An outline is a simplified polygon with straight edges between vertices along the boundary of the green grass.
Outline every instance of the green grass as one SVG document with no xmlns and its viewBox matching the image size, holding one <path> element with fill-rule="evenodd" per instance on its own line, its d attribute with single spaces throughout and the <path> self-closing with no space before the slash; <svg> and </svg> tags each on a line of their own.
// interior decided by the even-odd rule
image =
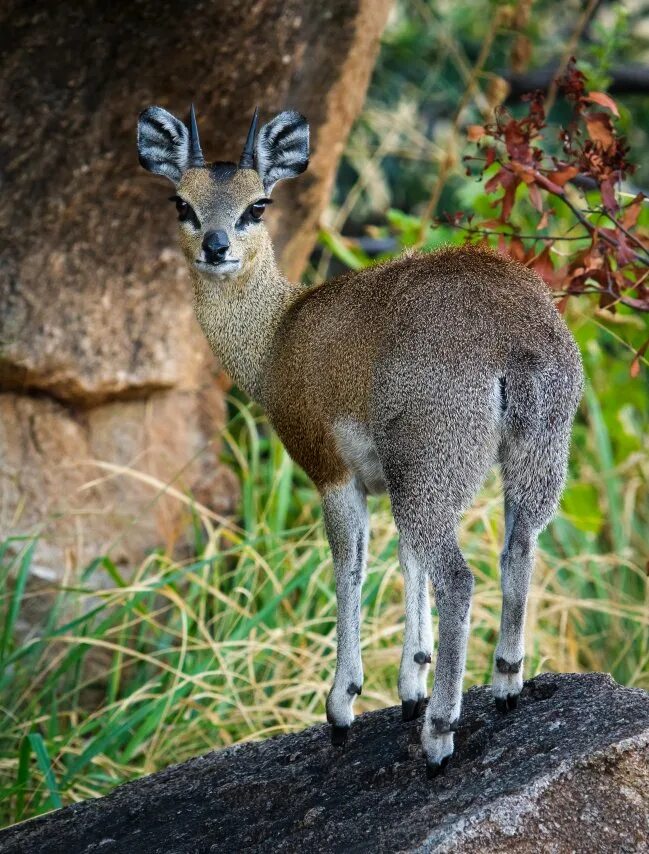
<svg viewBox="0 0 649 854">
<path fill-rule="evenodd" d="M 233 397 L 226 437 L 228 459 L 242 480 L 241 514 L 234 524 L 219 524 L 187 499 L 187 526 L 194 538 L 193 557 L 182 562 L 162 553 L 150 555 L 142 565 L 122 572 L 106 555 L 92 562 L 75 586 L 50 589 L 54 601 L 45 630 L 37 637 L 23 637 L 20 618 L 32 598 L 44 595 L 27 584 L 35 541 L 10 539 L 0 546 L 0 709 L 0 823 L 7 824 L 68 803 L 108 792 L 116 784 L 220 746 L 298 729 L 323 720 L 324 702 L 335 664 L 335 603 L 330 557 L 322 530 L 317 496 L 302 472 L 294 466 L 259 412 Z M 646 570 L 649 517 L 648 387 L 646 370 L 632 383 L 619 335 L 637 320 L 617 319 L 613 326 L 585 317 L 572 318 L 590 379 L 576 426 L 570 477 L 561 515 L 543 535 L 530 603 L 528 631 L 528 674 L 544 670 L 608 670 L 626 684 L 649 688 L 649 605 Z M 395 532 L 386 499 L 374 500 L 369 570 L 363 596 L 363 646 L 366 680 L 358 711 L 395 703 L 403 617 Z M 488 682 L 499 617 L 498 555 L 502 536 L 500 487 L 494 475 L 463 522 L 462 546 L 477 578 L 466 685 Z M 97 591 L 97 574 L 110 579 L 110 587 Z"/>
</svg>

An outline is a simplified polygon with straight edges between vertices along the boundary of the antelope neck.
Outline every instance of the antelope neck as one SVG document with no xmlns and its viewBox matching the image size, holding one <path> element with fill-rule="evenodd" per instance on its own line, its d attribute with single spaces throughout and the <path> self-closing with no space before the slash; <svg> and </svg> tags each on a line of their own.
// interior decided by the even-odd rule
<svg viewBox="0 0 649 854">
<path fill-rule="evenodd" d="M 256 264 L 252 270 L 243 269 L 238 277 L 220 282 L 202 278 L 196 270 L 192 271 L 196 315 L 213 351 L 231 378 L 249 397 L 263 404 L 260 396 L 265 365 L 276 332 L 286 312 L 302 290 L 282 276 L 273 260 L 262 265 Z"/>
</svg>

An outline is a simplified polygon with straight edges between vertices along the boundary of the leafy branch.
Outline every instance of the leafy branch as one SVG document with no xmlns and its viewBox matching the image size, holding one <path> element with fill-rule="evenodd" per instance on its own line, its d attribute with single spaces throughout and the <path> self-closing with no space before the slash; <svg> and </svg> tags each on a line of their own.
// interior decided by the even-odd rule
<svg viewBox="0 0 649 854">
<path fill-rule="evenodd" d="M 556 129 L 558 148 L 553 154 L 547 150 L 546 96 L 539 91 L 527 95 L 528 111 L 522 118 L 515 118 L 503 106 L 497 110 L 493 124 L 469 126 L 468 139 L 478 144 L 483 157 L 466 157 L 467 174 L 473 174 L 471 164 L 478 163 L 478 173 L 486 178 L 486 193 L 503 192 L 494 199 L 495 218 L 476 220 L 461 213 L 446 217 L 446 221 L 465 230 L 467 241 L 485 241 L 496 236 L 500 250 L 535 269 L 562 298 L 559 306 L 564 309 L 568 299 L 579 295 L 597 293 L 601 307 L 613 311 L 620 303 L 640 312 L 649 312 L 649 251 L 637 222 L 646 198 L 640 192 L 626 205 L 620 204 L 618 187 L 634 171 L 625 139 L 617 133 L 613 120 L 620 117 L 616 102 L 605 92 L 587 91 L 585 77 L 571 59 L 557 89 L 572 109 L 568 126 Z M 537 228 L 541 233 L 550 228 L 551 234 L 523 235 L 512 220 L 520 186 L 539 216 Z M 550 203 L 558 199 L 573 221 L 567 232 L 576 227 L 583 229 L 583 237 L 568 236 Z M 573 253 L 559 255 L 554 244 L 568 240 L 575 241 Z M 527 250 L 521 241 L 531 239 L 535 241 Z M 537 240 L 545 243 L 543 250 L 536 252 Z M 579 188 L 588 187 L 588 202 Z"/>
</svg>

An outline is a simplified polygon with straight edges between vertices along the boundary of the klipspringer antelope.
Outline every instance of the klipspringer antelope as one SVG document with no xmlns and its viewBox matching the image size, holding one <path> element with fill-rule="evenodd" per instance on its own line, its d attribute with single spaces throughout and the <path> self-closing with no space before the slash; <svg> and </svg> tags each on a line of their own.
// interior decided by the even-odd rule
<svg viewBox="0 0 649 854">
<path fill-rule="evenodd" d="M 493 464 L 500 464 L 504 492 L 505 532 L 501 558 L 502 614 L 491 687 L 499 711 L 515 709 L 523 685 L 524 620 L 537 536 L 554 515 L 565 479 L 571 427 L 583 386 L 579 352 L 543 281 L 533 271 L 494 252 L 472 246 L 450 247 L 431 253 L 415 253 L 305 289 L 288 282 L 278 269 L 263 215 L 276 182 L 302 174 L 309 162 L 309 132 L 305 118 L 294 112 L 283 112 L 257 130 L 256 112 L 239 162 L 204 162 L 193 107 L 187 125 L 160 107 L 149 107 L 138 118 L 138 153 L 143 167 L 174 182 L 181 243 L 192 279 L 196 315 L 212 349 L 235 383 L 262 406 L 293 459 L 308 473 L 321 494 L 325 528 L 333 558 L 337 604 L 337 665 L 326 707 L 334 744 L 343 744 L 353 719 L 353 704 L 363 685 L 360 639 L 361 593 L 368 547 L 367 495 L 387 491 L 399 536 L 399 556 L 404 578 L 405 630 L 398 682 L 404 720 L 414 719 L 426 708 L 421 740 L 430 774 L 436 774 L 450 758 L 461 704 L 473 578 L 457 542 L 458 523 Z M 438 615 L 438 649 L 432 695 L 425 705 L 433 646 L 429 583 L 433 589 Z"/>
</svg>

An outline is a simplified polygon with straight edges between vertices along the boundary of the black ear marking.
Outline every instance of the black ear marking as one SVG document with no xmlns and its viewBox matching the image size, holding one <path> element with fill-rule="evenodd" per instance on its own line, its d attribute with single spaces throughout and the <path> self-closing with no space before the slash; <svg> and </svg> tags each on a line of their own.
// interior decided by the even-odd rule
<svg viewBox="0 0 649 854">
<path fill-rule="evenodd" d="M 266 192 L 269 194 L 277 181 L 298 176 L 307 168 L 309 160 L 309 129 L 305 117 L 294 111 L 285 111 L 263 126 L 259 132 L 255 148 L 255 165 L 260 176 Z"/>
<path fill-rule="evenodd" d="M 192 156 L 196 154 L 195 144 L 192 151 L 192 143 L 188 129 L 184 123 L 161 107 L 151 106 L 140 114 L 137 131 L 137 146 L 140 164 L 150 172 L 164 176 L 177 185 L 182 175 L 192 162 Z"/>
</svg>

